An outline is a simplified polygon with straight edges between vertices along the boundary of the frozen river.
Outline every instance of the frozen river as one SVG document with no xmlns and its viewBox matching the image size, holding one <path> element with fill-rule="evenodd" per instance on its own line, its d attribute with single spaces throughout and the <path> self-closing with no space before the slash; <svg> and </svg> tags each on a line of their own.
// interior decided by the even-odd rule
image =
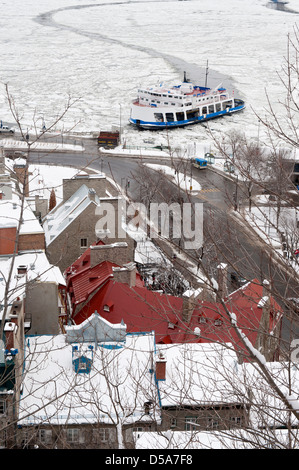
<svg viewBox="0 0 299 470">
<path fill-rule="evenodd" d="M 243 113 L 211 122 L 210 126 L 216 135 L 231 129 L 241 130 L 254 137 L 258 134 L 258 120 L 255 113 L 264 118 L 267 106 L 266 91 L 271 98 L 274 108 L 281 112 L 279 101 L 284 99 L 284 94 L 278 74 L 283 66 L 287 47 L 287 35 L 293 33 L 294 26 L 298 20 L 298 14 L 267 9 L 267 2 L 260 0 L 127 1 L 49 0 L 15 0 L 4 4 L 0 24 L 1 51 L 0 56 L 0 79 L 3 84 L 7 83 L 24 126 L 30 129 L 34 120 L 41 126 L 43 118 L 47 126 L 62 112 L 69 96 L 75 101 L 60 126 L 65 130 L 75 126 L 76 131 L 88 131 L 109 130 L 112 125 L 124 125 L 124 137 L 128 145 L 139 145 L 150 135 L 159 143 L 164 143 L 169 139 L 170 145 L 209 141 L 205 126 L 197 125 L 189 128 L 173 130 L 166 135 L 164 130 L 154 133 L 137 131 L 127 124 L 131 102 L 139 86 L 181 80 L 185 69 L 191 78 L 204 85 L 206 63 L 209 63 L 208 85 L 212 87 L 222 84 L 246 101 L 247 107 Z M 1 120 L 12 122 L 3 87 L 0 94 Z M 299 13 L 299 0 L 291 0 L 288 6 Z"/>
</svg>

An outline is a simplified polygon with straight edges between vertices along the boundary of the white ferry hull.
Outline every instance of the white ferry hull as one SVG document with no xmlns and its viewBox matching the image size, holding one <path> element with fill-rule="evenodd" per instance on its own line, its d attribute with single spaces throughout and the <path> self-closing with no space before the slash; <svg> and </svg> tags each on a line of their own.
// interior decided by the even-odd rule
<svg viewBox="0 0 299 470">
<path fill-rule="evenodd" d="M 232 107 L 209 113 L 201 113 L 201 109 L 196 109 L 193 116 L 191 118 L 176 120 L 175 118 L 172 120 L 167 120 L 166 113 L 172 112 L 173 116 L 176 117 L 178 113 L 183 111 L 179 109 L 175 109 L 171 110 L 168 108 L 144 107 L 133 103 L 131 107 L 131 115 L 129 121 L 131 124 L 141 129 L 150 129 L 155 130 L 182 127 L 203 122 L 225 116 L 237 112 L 242 111 L 245 107 L 245 101 L 236 98 Z M 163 114 L 163 120 L 159 122 L 155 118 L 155 113 Z"/>
</svg>

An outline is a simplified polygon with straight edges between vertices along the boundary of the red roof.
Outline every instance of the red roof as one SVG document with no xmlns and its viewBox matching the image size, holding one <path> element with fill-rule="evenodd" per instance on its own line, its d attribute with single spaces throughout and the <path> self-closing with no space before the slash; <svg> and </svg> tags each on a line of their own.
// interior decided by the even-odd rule
<svg viewBox="0 0 299 470">
<path fill-rule="evenodd" d="M 105 261 L 92 268 L 88 267 L 71 276 L 68 283 L 68 289 L 71 293 L 72 304 L 76 305 L 86 301 L 92 293 L 93 293 L 109 279 L 113 274 L 112 267 L 118 265 Z"/>
<path fill-rule="evenodd" d="M 209 342 L 214 341 L 223 343 L 232 342 L 240 350 L 245 349 L 232 326 L 223 306 L 219 303 L 199 301 L 198 306 L 193 313 L 189 324 L 182 320 L 183 298 L 176 297 L 151 291 L 143 287 L 130 287 L 126 284 L 122 284 L 109 277 L 102 286 L 73 318 L 76 324 L 80 324 L 96 311 L 112 323 L 119 323 L 123 320 L 127 327 L 127 332 L 136 332 L 155 331 L 157 343 Z M 228 310 L 236 314 L 238 327 L 246 335 L 254 346 L 263 310 L 258 304 L 262 297 L 262 287 L 256 279 L 254 281 L 230 295 L 226 302 Z M 278 304 L 272 303 L 276 313 L 279 308 Z M 274 325 L 275 314 L 273 315 L 270 327 Z M 200 337 L 196 333 L 196 328 L 200 330 Z"/>
<path fill-rule="evenodd" d="M 156 331 L 156 338 L 161 339 L 167 331 L 167 323 L 176 324 L 181 315 L 182 305 L 182 299 L 169 296 L 148 290 L 144 287 L 129 287 L 129 285 L 120 283 L 110 279 L 89 301 L 74 318 L 75 324 L 80 324 L 95 311 L 112 323 L 120 323 L 122 319 L 126 323 L 128 332 L 135 332 Z"/>
<path fill-rule="evenodd" d="M 90 267 L 90 253 L 91 249 L 89 246 L 84 252 L 72 265 L 65 270 L 64 274 L 67 280 L 72 274 L 77 273 L 83 269 Z M 99 240 L 99 241 L 93 244 L 93 246 L 105 245 L 103 241 Z"/>
<path fill-rule="evenodd" d="M 66 272 L 67 282 L 67 290 L 71 296 L 72 308 L 72 317 L 76 324 L 80 324 L 96 311 L 111 323 L 119 323 L 123 320 L 127 327 L 127 332 L 136 332 L 155 331 L 157 343 L 208 342 L 212 341 L 225 342 L 233 342 L 239 349 L 244 348 L 231 323 L 225 308 L 236 315 L 238 327 L 247 337 L 254 346 L 263 311 L 259 304 L 263 296 L 263 287 L 256 279 L 229 295 L 225 302 L 225 306 L 220 303 L 213 302 L 199 301 L 192 314 L 190 321 L 185 323 L 182 319 L 183 307 L 183 298 L 153 292 L 145 288 L 139 274 L 136 275 L 136 287 L 131 287 L 125 283 L 116 282 L 113 276 L 113 268 L 119 265 L 106 261 L 90 268 L 90 247 L 83 254 Z M 270 330 L 274 327 L 278 319 L 277 312 L 281 311 L 279 305 L 271 298 Z"/>
</svg>

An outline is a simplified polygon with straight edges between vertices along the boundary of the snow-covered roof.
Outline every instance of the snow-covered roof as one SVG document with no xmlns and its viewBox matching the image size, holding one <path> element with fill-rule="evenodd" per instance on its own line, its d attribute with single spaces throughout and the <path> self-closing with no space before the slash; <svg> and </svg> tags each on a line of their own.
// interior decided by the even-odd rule
<svg viewBox="0 0 299 470">
<path fill-rule="evenodd" d="M 285 429 L 269 430 L 258 430 L 258 433 L 253 430 L 235 429 L 222 431 L 178 431 L 169 430 L 160 432 L 134 432 L 135 447 L 137 450 L 146 449 L 207 449 L 253 449 L 278 448 L 285 449 L 289 448 L 290 438 L 289 430 Z M 292 430 L 293 440 L 293 448 L 299 449 L 299 430 Z"/>
<path fill-rule="evenodd" d="M 0 200 L 0 228 L 4 228 L 17 227 L 20 219 L 21 209 L 21 200 L 15 193 L 11 200 Z M 26 199 L 25 199 L 23 212 L 22 219 L 23 221 L 20 228 L 20 233 L 24 234 L 43 233 L 44 231 L 42 227 L 33 212 L 31 208 Z"/>
<path fill-rule="evenodd" d="M 252 401 L 257 406 L 251 406 L 251 412 L 250 414 L 251 424 L 256 427 L 260 427 L 265 425 L 265 414 L 263 417 L 260 410 L 262 406 L 267 414 L 267 422 L 269 426 L 281 427 L 288 424 L 298 426 L 298 421 L 295 417 L 289 410 L 295 410 L 298 415 L 299 407 L 299 365 L 297 360 L 293 361 L 291 356 L 291 362 L 267 362 L 265 365 L 271 378 L 284 395 L 287 405 L 285 404 L 271 388 L 266 378 L 262 375 L 254 364 L 248 363 L 243 363 L 242 368 L 243 380 L 251 391 Z M 238 388 L 238 384 L 236 384 L 236 391 Z"/>
<path fill-rule="evenodd" d="M 9 290 L 11 299 L 14 300 L 17 296 L 22 298 L 25 293 L 25 288 L 26 282 L 34 281 L 55 283 L 58 285 L 65 285 L 65 280 L 59 268 L 50 264 L 43 250 L 38 251 L 34 251 L 18 255 L 15 258 L 10 284 L 10 288 Z M 12 261 L 11 257 L 7 259 L 0 259 L 0 302 L 2 303 L 4 296 L 5 288 L 10 268 Z M 26 277 L 23 275 L 18 275 L 18 268 L 21 266 L 27 268 Z"/>
<path fill-rule="evenodd" d="M 163 353 L 166 358 L 166 380 L 161 382 L 159 386 L 160 390 L 162 406 L 171 406 L 179 404 L 191 406 L 193 405 L 215 403 L 236 403 L 236 397 L 232 388 L 230 382 L 227 378 L 231 378 L 234 373 L 238 359 L 232 345 L 228 343 L 224 345 L 215 343 L 186 343 L 184 344 L 162 345 L 157 346 Z"/>
<path fill-rule="evenodd" d="M 123 424 L 134 422 L 140 419 L 152 420 L 153 416 L 144 414 L 144 404 L 150 400 L 156 401 L 156 387 L 154 379 L 154 375 L 151 371 L 152 365 L 151 354 L 154 350 L 154 333 L 127 335 L 124 343 L 85 343 L 69 344 L 65 335 L 28 337 L 25 350 L 26 359 L 23 383 L 23 392 L 20 402 L 19 424 L 26 425 L 42 423 L 47 424 L 78 424 L 95 423 L 116 424 L 118 417 Z M 84 347 L 91 359 L 91 368 L 88 374 L 76 372 L 73 362 L 74 357 L 72 352 L 76 351 L 76 360 L 79 350 L 84 356 Z"/>
<path fill-rule="evenodd" d="M 43 226 L 45 231 L 46 243 L 48 245 L 60 234 L 67 228 L 70 223 L 75 219 L 91 204 L 100 205 L 99 197 L 95 193 L 94 202 L 89 196 L 90 190 L 84 183 L 68 200 L 53 209 L 43 220 Z"/>
</svg>

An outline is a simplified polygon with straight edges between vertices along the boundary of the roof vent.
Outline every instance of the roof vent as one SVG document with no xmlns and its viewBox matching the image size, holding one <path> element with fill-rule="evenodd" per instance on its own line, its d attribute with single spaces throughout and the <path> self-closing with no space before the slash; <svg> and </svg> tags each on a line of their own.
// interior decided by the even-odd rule
<svg viewBox="0 0 299 470">
<path fill-rule="evenodd" d="M 195 327 L 194 332 L 195 335 L 199 337 L 201 335 L 201 331 L 199 327 Z"/>
<path fill-rule="evenodd" d="M 17 274 L 20 275 L 25 275 L 27 271 L 27 266 L 23 265 L 19 265 L 21 266 L 18 266 L 17 270 Z"/>
</svg>

